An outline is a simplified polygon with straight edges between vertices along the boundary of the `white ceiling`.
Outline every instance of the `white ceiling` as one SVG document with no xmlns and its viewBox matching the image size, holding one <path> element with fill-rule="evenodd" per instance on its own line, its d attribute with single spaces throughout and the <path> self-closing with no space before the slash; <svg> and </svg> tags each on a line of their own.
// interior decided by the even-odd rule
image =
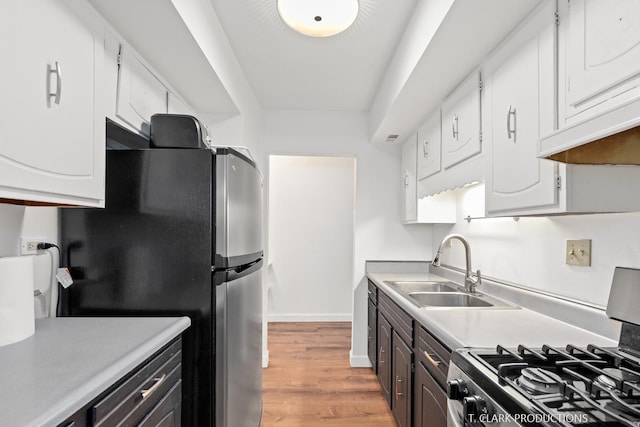
<svg viewBox="0 0 640 427">
<path fill-rule="evenodd" d="M 360 13 L 353 26 L 341 34 L 323 38 L 308 37 L 298 33 L 286 26 L 279 17 L 276 6 L 276 0 L 210 0 L 225 31 L 235 54 L 247 78 L 263 108 L 288 109 L 355 111 L 368 111 L 418 0 L 360 0 Z"/>
<path fill-rule="evenodd" d="M 278 16 L 276 0 L 88 0 L 98 11 L 175 89 L 199 113 L 243 114 L 261 107 L 271 109 L 353 111 L 368 112 L 369 141 L 383 144 L 390 134 L 400 135 L 399 143 L 409 137 L 426 117 L 538 4 L 542 0 L 360 0 L 361 11 L 353 26 L 341 34 L 325 38 L 315 38 L 302 35 L 286 26 Z"/>
</svg>

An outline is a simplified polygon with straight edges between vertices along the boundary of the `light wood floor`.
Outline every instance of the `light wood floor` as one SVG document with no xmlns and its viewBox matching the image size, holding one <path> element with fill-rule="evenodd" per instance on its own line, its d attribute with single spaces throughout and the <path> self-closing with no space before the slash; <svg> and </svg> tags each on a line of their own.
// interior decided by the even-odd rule
<svg viewBox="0 0 640 427">
<path fill-rule="evenodd" d="M 262 427 L 287 427 L 342 426 L 395 427 L 394 421 L 381 393 L 375 376 L 371 368 L 350 368 L 349 361 L 351 323 L 268 323 L 269 367 L 263 370 L 263 406 Z"/>
</svg>

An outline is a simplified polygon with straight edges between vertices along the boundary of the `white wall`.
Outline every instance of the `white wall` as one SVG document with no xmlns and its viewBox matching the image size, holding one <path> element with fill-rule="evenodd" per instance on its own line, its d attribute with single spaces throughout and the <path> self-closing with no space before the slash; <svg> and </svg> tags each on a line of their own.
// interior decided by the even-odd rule
<svg viewBox="0 0 640 427">
<path fill-rule="evenodd" d="M 354 293 L 352 345 L 352 364 L 367 365 L 367 303 L 366 280 L 364 270 L 366 260 L 430 260 L 432 236 L 430 225 L 401 225 L 401 146 L 372 145 L 367 138 L 367 113 L 275 110 L 266 110 L 263 115 L 263 129 L 260 142 L 264 165 L 269 154 L 330 155 L 356 156 L 356 194 L 353 275 L 351 286 Z"/>
<path fill-rule="evenodd" d="M 267 293 L 269 321 L 350 321 L 352 317 L 352 295 L 355 183 L 355 161 L 354 157 L 302 156 L 282 156 L 274 155 L 269 158 L 269 249 Z"/>
<path fill-rule="evenodd" d="M 198 111 L 212 131 L 214 144 L 223 145 L 238 145 L 245 146 L 250 149 L 254 156 L 258 156 L 262 109 L 240 66 L 215 12 L 211 3 L 206 0 L 171 0 L 176 9 L 191 32 L 195 40 L 213 68 L 238 109 L 240 114 L 225 120 L 206 114 L 211 112 Z M 235 134 L 233 140 L 219 142 L 215 132 L 219 132 L 223 135 Z"/>
<path fill-rule="evenodd" d="M 452 226 L 439 225 L 434 227 L 433 252 L 446 234 L 453 232 L 462 234 L 470 240 L 472 251 L 472 268 L 481 270 L 483 274 L 538 290 L 603 307 L 607 304 L 609 291 L 615 265 L 640 268 L 640 213 L 609 214 L 522 218 L 517 222 L 510 218 L 482 219 L 467 222 L 462 220 L 466 207 L 460 205 L 458 223 Z M 588 267 L 569 266 L 565 264 L 566 239 L 592 239 L 592 265 Z M 446 249 L 442 257 L 442 263 L 464 268 L 464 250 L 454 242 L 454 247 Z"/>
</svg>

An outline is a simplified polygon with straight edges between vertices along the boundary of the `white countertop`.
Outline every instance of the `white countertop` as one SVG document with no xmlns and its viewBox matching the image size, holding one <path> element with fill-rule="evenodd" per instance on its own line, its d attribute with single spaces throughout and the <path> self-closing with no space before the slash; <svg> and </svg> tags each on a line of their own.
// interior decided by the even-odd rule
<svg viewBox="0 0 640 427">
<path fill-rule="evenodd" d="M 190 319 L 186 317 L 124 318 L 106 318 L 67 317 L 40 319 L 36 320 L 36 331 L 34 335 L 23 341 L 0 348 L 0 426 L 56 426 L 110 387 L 114 383 L 151 356 L 189 327 Z"/>
<path fill-rule="evenodd" d="M 464 347 L 494 347 L 499 344 L 508 347 L 516 347 L 520 344 L 535 348 L 544 344 L 561 347 L 571 344 L 578 346 L 593 344 L 608 347 L 617 347 L 617 341 L 612 340 L 553 318 L 522 307 L 516 309 L 504 308 L 421 308 L 417 306 L 384 282 L 389 281 L 423 281 L 427 280 L 448 281 L 434 274 L 408 273 L 374 273 L 370 272 L 366 275 L 399 305 L 446 345 L 452 349 Z"/>
</svg>

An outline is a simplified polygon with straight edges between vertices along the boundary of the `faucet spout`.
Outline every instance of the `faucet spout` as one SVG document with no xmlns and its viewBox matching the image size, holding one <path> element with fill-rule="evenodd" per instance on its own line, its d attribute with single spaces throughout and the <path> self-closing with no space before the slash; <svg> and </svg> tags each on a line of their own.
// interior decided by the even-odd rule
<svg viewBox="0 0 640 427">
<path fill-rule="evenodd" d="M 440 244 L 434 258 L 431 263 L 434 267 L 440 267 L 440 257 L 446 244 L 453 239 L 458 240 L 463 244 L 465 251 L 466 264 L 465 277 L 465 291 L 469 293 L 475 293 L 477 288 L 481 283 L 481 274 L 479 269 L 475 278 L 471 269 L 471 252 L 470 245 L 466 238 L 459 234 L 450 234 L 445 237 Z"/>
</svg>

